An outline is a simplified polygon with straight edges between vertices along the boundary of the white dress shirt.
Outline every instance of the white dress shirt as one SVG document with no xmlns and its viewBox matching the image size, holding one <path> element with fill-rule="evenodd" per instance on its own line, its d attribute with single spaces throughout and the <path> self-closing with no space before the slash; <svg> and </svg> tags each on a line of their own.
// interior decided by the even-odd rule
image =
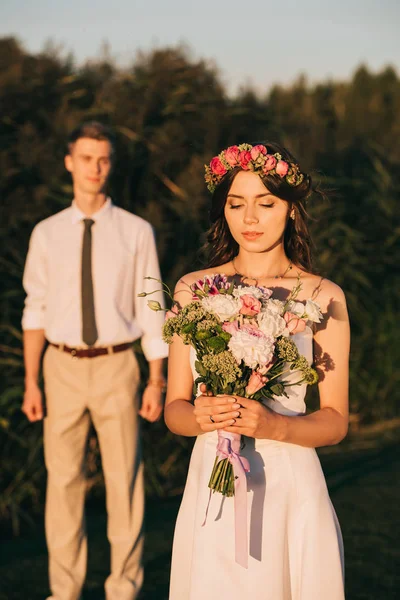
<svg viewBox="0 0 400 600">
<path fill-rule="evenodd" d="M 147 360 L 167 357 L 169 347 L 162 341 L 161 330 L 164 320 L 164 312 L 154 312 L 146 305 L 149 299 L 158 300 L 163 307 L 162 293 L 157 293 L 146 298 L 139 298 L 138 293 L 152 291 L 160 288 L 160 283 L 143 279 L 148 276 L 160 279 L 160 273 L 152 227 L 145 220 L 114 205 L 109 198 L 101 209 L 89 217 L 95 221 L 92 230 L 92 271 L 96 320 L 98 336 L 95 346 L 108 346 L 141 339 L 143 351 Z M 82 246 L 84 226 L 82 219 L 87 218 L 73 202 L 70 207 L 40 222 L 32 232 L 23 279 L 24 288 L 27 294 L 22 320 L 23 330 L 44 329 L 46 337 L 50 342 L 76 347 L 86 347 L 82 340 L 81 275 Z"/>
</svg>

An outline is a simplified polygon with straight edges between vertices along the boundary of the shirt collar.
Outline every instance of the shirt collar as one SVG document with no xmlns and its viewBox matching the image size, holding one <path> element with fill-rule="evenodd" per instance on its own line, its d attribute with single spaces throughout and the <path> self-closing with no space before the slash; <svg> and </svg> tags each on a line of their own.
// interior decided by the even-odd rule
<svg viewBox="0 0 400 600">
<path fill-rule="evenodd" d="M 100 209 L 89 217 L 80 210 L 76 204 L 75 200 L 72 201 L 71 210 L 72 208 L 72 219 L 73 225 L 87 218 L 91 218 L 95 222 L 107 214 L 111 210 L 112 204 L 111 198 L 107 197 L 106 201 Z"/>
</svg>

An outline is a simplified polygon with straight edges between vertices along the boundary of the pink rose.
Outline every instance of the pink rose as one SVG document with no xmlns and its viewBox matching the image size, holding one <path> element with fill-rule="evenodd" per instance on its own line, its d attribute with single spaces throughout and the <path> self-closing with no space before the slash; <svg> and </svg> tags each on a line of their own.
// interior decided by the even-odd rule
<svg viewBox="0 0 400 600">
<path fill-rule="evenodd" d="M 288 172 L 289 166 L 287 162 L 281 160 L 277 162 L 276 169 L 275 169 L 277 174 L 282 177 L 286 176 Z"/>
<path fill-rule="evenodd" d="M 257 145 L 253 147 L 250 152 L 252 160 L 256 160 L 260 155 L 260 154 L 265 155 L 267 154 L 267 149 L 262 145 Z"/>
<path fill-rule="evenodd" d="M 251 160 L 251 155 L 249 151 L 244 151 L 244 150 L 240 152 L 238 159 L 239 160 L 240 166 L 243 170 L 247 170 L 249 169 L 248 164 Z"/>
<path fill-rule="evenodd" d="M 231 167 L 237 166 L 238 160 L 239 150 L 238 146 L 232 146 L 228 148 L 227 148 L 225 152 L 225 159 Z"/>
<path fill-rule="evenodd" d="M 267 172 L 272 170 L 276 167 L 277 161 L 277 159 L 272 155 L 268 155 L 267 153 L 266 157 L 266 161 L 264 165 L 264 172 Z"/>
<path fill-rule="evenodd" d="M 268 378 L 257 371 L 253 371 L 249 379 L 249 381 L 245 391 L 246 391 L 247 397 L 254 394 L 263 387 L 268 380 Z"/>
<path fill-rule="evenodd" d="M 238 323 L 237 321 L 232 321 L 234 322 L 224 322 L 222 326 L 223 330 L 233 335 L 239 330 Z"/>
<path fill-rule="evenodd" d="M 227 170 L 221 161 L 219 157 L 215 157 L 211 160 L 210 165 L 211 172 L 217 175 L 222 175 L 226 174 Z"/>
<path fill-rule="evenodd" d="M 261 309 L 261 302 L 253 296 L 249 294 L 245 294 L 240 297 L 242 306 L 239 312 L 244 315 L 253 316 L 259 313 Z"/>
<path fill-rule="evenodd" d="M 290 334 L 295 334 L 304 331 L 306 324 L 306 320 L 300 318 L 295 314 L 290 312 L 286 312 L 283 316 L 286 323 L 287 328 Z"/>
</svg>

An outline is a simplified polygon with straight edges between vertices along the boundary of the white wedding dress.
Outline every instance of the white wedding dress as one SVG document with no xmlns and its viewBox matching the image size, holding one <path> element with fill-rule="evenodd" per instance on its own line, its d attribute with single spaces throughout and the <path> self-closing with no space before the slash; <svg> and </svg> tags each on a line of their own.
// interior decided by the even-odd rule
<svg viewBox="0 0 400 600">
<path fill-rule="evenodd" d="M 248 568 L 244 568 L 235 562 L 235 530 L 234 499 L 212 493 L 206 524 L 203 525 L 209 497 L 208 483 L 216 455 L 217 433 L 212 432 L 198 436 L 192 454 L 184 493 L 176 524 L 173 547 L 170 593 L 170 600 L 344 600 L 342 539 L 338 522 L 329 497 L 323 473 L 315 450 L 292 444 L 270 440 L 245 438 L 245 446 L 241 453 L 250 462 L 250 472 L 247 476 Z M 267 403 L 271 409 L 286 416 L 304 414 L 306 385 L 287 387 L 289 398 L 283 397 Z M 312 361 L 312 331 L 307 327 L 304 332 L 292 336 L 302 354 Z M 195 377 L 194 363 L 195 355 L 192 351 L 192 369 Z"/>
</svg>

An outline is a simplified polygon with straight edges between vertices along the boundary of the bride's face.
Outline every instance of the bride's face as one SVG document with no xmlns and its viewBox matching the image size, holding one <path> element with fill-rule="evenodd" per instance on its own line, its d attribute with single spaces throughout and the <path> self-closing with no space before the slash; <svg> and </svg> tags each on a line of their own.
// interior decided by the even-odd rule
<svg viewBox="0 0 400 600">
<path fill-rule="evenodd" d="M 247 171 L 240 171 L 235 178 L 228 194 L 224 210 L 224 214 L 231 233 L 233 237 L 240 247 L 250 252 L 264 252 L 275 247 L 282 242 L 288 218 L 288 203 L 269 192 L 258 175 Z"/>
</svg>

